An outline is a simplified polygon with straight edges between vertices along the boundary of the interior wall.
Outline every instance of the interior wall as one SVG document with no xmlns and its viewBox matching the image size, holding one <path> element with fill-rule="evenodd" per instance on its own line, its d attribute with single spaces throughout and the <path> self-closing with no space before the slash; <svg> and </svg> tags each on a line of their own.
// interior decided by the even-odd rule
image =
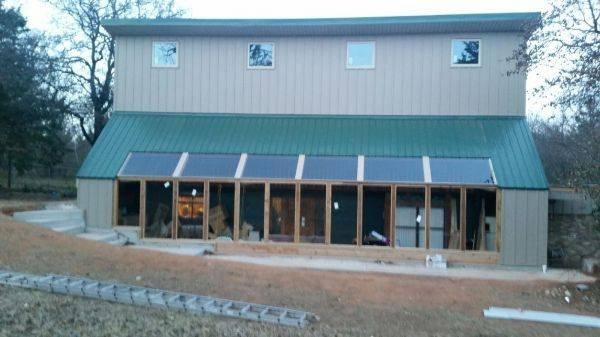
<svg viewBox="0 0 600 337">
<path fill-rule="evenodd" d="M 80 209 L 84 211 L 84 217 L 87 228 L 112 228 L 113 200 L 113 180 L 103 179 L 77 179 L 77 204 Z"/>
<path fill-rule="evenodd" d="M 502 209 L 501 214 L 501 230 L 502 234 L 501 251 L 501 263 L 507 265 L 540 266 L 547 263 L 548 219 L 548 190 L 525 190 L 503 189 L 502 194 L 501 205 Z"/>
</svg>

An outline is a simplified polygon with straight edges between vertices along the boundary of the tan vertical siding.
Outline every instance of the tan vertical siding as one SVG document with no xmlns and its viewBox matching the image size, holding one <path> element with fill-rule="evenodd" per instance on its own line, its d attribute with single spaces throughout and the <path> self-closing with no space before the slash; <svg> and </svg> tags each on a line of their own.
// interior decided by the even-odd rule
<svg viewBox="0 0 600 337">
<path fill-rule="evenodd" d="M 87 228 L 112 228 L 113 200 L 113 181 L 104 179 L 78 179 L 78 186 L 77 203 L 79 208 L 84 211 L 84 216 Z"/>
<path fill-rule="evenodd" d="M 255 38 L 229 37 L 117 37 L 115 109 L 125 111 L 196 112 L 315 114 L 397 114 L 422 115 L 525 115 L 525 77 L 521 75 L 506 76 L 510 66 L 506 60 L 520 41 L 520 36 L 512 33 L 486 33 L 464 35 L 401 35 L 369 37 L 259 37 Z M 482 40 L 482 67 L 454 68 L 450 66 L 450 54 L 451 38 L 478 38 Z M 357 40 L 371 40 L 376 42 L 376 68 L 372 70 L 346 69 L 346 42 Z M 275 42 L 275 70 L 247 70 L 247 44 L 252 41 Z M 179 44 L 179 67 L 174 69 L 152 68 L 152 43 L 156 40 L 177 40 Z"/>
<path fill-rule="evenodd" d="M 502 222 L 502 245 L 501 252 L 503 264 L 509 265 L 540 266 L 547 263 L 548 207 L 548 192 L 535 190 L 502 190 L 502 212 L 501 216 Z"/>
</svg>

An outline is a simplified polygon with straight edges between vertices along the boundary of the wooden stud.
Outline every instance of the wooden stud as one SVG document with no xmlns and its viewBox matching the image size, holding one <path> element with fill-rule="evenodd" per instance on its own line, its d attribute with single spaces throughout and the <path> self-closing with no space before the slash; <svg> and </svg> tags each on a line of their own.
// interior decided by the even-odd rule
<svg viewBox="0 0 600 337">
<path fill-rule="evenodd" d="M 270 214 L 270 183 L 266 181 L 265 185 L 264 194 L 264 221 L 263 238 L 264 242 L 269 240 Z"/>
<path fill-rule="evenodd" d="M 141 238 L 145 238 L 146 216 L 146 181 L 141 179 L 140 184 L 140 208 L 139 221 L 139 225 L 141 229 L 140 234 Z"/>
<path fill-rule="evenodd" d="M 428 249 L 430 248 L 431 228 L 431 213 L 432 215 L 431 208 L 431 186 L 427 185 L 425 188 L 425 215 L 424 213 L 425 221 L 425 248 Z"/>
<path fill-rule="evenodd" d="M 179 191 L 179 181 L 174 179 L 173 184 L 173 195 L 172 208 L 173 206 L 172 213 L 172 238 L 177 240 L 178 236 L 179 219 L 178 214 L 178 207 L 179 201 L 178 203 Z"/>
<path fill-rule="evenodd" d="M 294 213 L 294 240 L 295 244 L 300 242 L 300 232 L 301 212 L 301 208 L 300 210 L 301 204 L 301 187 L 300 183 L 296 183 L 295 186 L 295 190 Z"/>
<path fill-rule="evenodd" d="M 358 246 L 362 246 L 362 238 L 363 216 L 363 186 L 364 185 L 360 184 L 357 187 L 357 210 L 356 233 L 356 242 Z"/>
<path fill-rule="evenodd" d="M 208 240 L 209 232 L 209 227 L 210 205 L 210 184 L 208 181 L 204 181 L 203 194 L 203 210 L 202 239 L 207 240 Z"/>
<path fill-rule="evenodd" d="M 501 233 L 502 227 L 502 192 L 499 188 L 496 192 L 496 229 L 495 238 L 496 252 L 500 252 L 501 250 L 502 236 L 502 231 Z"/>
<path fill-rule="evenodd" d="M 119 202 L 118 198 L 119 194 L 119 184 L 118 180 L 114 180 L 113 185 L 113 189 L 112 218 L 112 225 L 113 227 L 118 226 L 118 212 L 119 214 L 118 206 Z"/>
<path fill-rule="evenodd" d="M 466 219 L 466 211 L 467 197 L 467 193 L 466 188 L 462 187 L 460 189 L 460 211 L 459 209 L 460 217 L 460 250 L 466 250 L 466 226 L 467 228 Z"/>
<path fill-rule="evenodd" d="M 235 188 L 234 197 L 234 227 L 233 240 L 238 242 L 239 238 L 240 226 L 240 183 L 241 182 L 237 181 L 234 184 Z"/>
<path fill-rule="evenodd" d="M 328 184 L 326 184 L 326 200 L 325 223 L 325 243 L 330 245 L 331 241 L 331 232 L 332 210 L 332 186 L 329 182 Z"/>
<path fill-rule="evenodd" d="M 395 185 L 391 185 L 390 191 L 391 189 L 390 202 L 390 239 L 390 243 L 391 247 L 395 247 L 396 243 L 396 215 L 397 193 L 397 186 Z"/>
</svg>

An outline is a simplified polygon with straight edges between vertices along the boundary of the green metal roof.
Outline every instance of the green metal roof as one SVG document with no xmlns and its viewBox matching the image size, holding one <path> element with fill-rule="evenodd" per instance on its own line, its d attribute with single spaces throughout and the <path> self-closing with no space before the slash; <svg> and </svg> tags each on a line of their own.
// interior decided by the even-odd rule
<svg viewBox="0 0 600 337">
<path fill-rule="evenodd" d="M 543 168 L 525 118 L 517 117 L 399 116 L 267 115 L 245 114 L 195 114 L 116 112 L 112 117 L 88 155 L 78 174 L 79 178 L 114 179 L 129 152 L 186 152 L 209 153 L 239 153 L 285 155 L 356 155 L 402 157 L 416 156 L 471 158 L 491 158 L 498 185 L 505 188 L 544 189 L 548 187 Z"/>
<path fill-rule="evenodd" d="M 512 31 L 522 31 L 525 24 L 538 22 L 541 16 L 539 12 L 519 12 L 513 13 L 452 14 L 448 15 L 405 16 L 385 17 L 327 18 L 295 19 L 185 19 L 181 18 L 159 19 L 113 19 L 103 20 L 102 24 L 107 31 L 114 35 L 192 35 L 196 34 L 217 35 L 307 35 L 368 34 L 422 33 L 459 32 Z"/>
</svg>

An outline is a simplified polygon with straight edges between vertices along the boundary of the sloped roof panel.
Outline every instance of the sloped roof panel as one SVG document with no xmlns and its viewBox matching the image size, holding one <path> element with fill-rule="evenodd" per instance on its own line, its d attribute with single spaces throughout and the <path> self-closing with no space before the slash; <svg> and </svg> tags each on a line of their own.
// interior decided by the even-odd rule
<svg viewBox="0 0 600 337">
<path fill-rule="evenodd" d="M 79 178 L 114 179 L 129 152 L 176 152 L 230 154 L 248 153 L 270 155 L 356 156 L 405 157 L 491 158 L 498 186 L 506 188 L 547 189 L 547 183 L 541 163 L 525 119 L 520 117 L 398 116 L 345 116 L 225 114 L 194 114 L 115 112 L 77 174 Z"/>
</svg>

